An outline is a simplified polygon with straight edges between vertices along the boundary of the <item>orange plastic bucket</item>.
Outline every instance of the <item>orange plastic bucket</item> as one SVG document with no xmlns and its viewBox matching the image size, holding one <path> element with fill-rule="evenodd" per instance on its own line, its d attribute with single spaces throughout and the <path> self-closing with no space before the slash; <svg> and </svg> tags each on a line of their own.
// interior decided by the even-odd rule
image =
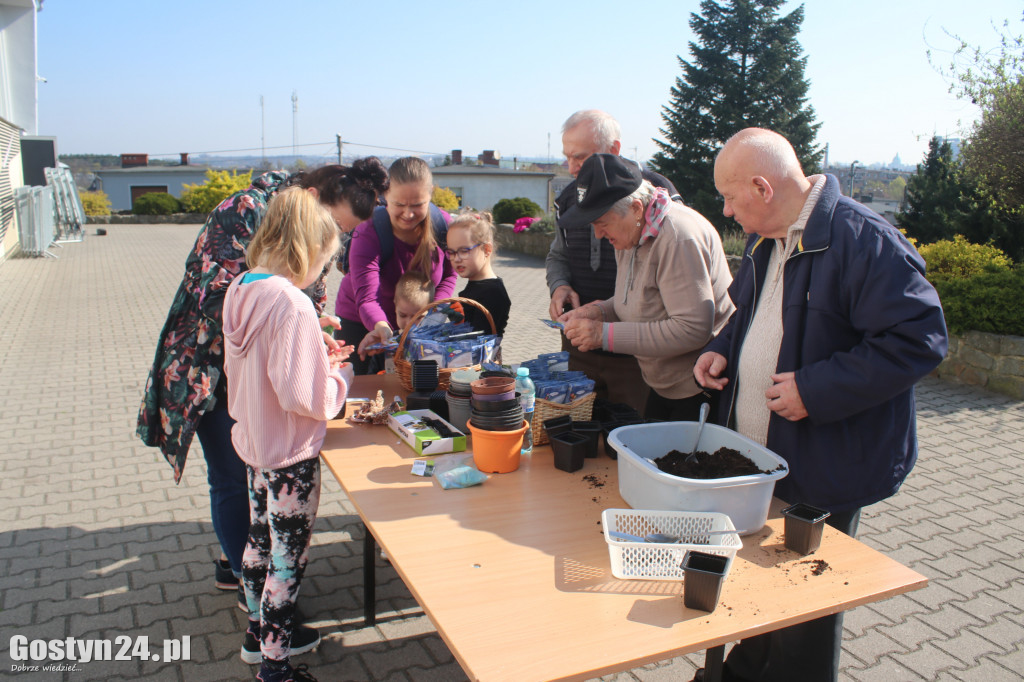
<svg viewBox="0 0 1024 682">
<path fill-rule="evenodd" d="M 483 473 L 507 473 L 517 470 L 520 464 L 522 443 L 528 424 L 524 419 L 522 428 L 512 431 L 496 431 L 482 430 L 475 427 L 471 423 L 467 424 L 472 434 L 472 449 L 475 466 Z"/>
</svg>

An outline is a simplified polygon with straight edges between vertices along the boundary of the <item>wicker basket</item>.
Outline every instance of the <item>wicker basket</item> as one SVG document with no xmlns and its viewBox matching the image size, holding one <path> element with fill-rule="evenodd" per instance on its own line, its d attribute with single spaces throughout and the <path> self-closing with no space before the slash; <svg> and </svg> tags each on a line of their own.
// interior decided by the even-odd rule
<svg viewBox="0 0 1024 682">
<path fill-rule="evenodd" d="M 496 328 L 492 316 L 486 308 L 475 300 L 461 297 L 453 297 L 444 299 L 435 300 L 416 313 L 408 327 L 402 332 L 394 357 L 395 370 L 404 389 L 412 392 L 412 363 L 405 358 L 405 348 L 409 331 L 413 329 L 435 307 L 441 304 L 456 302 L 461 304 L 474 306 L 482 311 L 491 327 L 491 333 L 496 335 Z M 438 390 L 448 390 L 451 374 L 465 367 L 458 367 L 456 368 L 438 368 Z M 480 369 L 480 365 L 474 365 L 470 368 Z"/>
<path fill-rule="evenodd" d="M 549 443 L 549 437 L 543 426 L 543 422 L 549 419 L 569 414 L 574 421 L 587 421 L 591 419 L 596 393 L 591 393 L 569 404 L 554 403 L 540 398 L 535 399 L 535 407 L 531 423 L 533 435 L 533 441 L 535 445 L 543 445 Z"/>
</svg>

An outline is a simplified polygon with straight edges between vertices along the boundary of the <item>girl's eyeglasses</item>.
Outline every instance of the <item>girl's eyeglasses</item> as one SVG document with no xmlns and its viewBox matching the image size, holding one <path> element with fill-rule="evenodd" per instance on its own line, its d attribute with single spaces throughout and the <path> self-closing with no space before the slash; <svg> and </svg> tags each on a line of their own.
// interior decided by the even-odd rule
<svg viewBox="0 0 1024 682">
<path fill-rule="evenodd" d="M 482 243 L 478 243 L 468 247 L 463 247 L 455 250 L 449 249 L 445 249 L 445 253 L 449 259 L 454 259 L 458 258 L 460 259 L 468 257 L 471 252 L 476 248 L 482 245 Z"/>
</svg>

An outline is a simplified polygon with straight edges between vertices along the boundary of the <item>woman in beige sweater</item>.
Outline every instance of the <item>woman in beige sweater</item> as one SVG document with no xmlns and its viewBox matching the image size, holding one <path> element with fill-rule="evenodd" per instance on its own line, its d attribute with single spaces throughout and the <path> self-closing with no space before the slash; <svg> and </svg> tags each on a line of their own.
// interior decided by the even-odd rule
<svg viewBox="0 0 1024 682">
<path fill-rule="evenodd" d="M 584 351 L 599 349 L 636 355 L 645 381 L 652 390 L 644 413 L 648 419 L 696 420 L 701 403 L 715 400 L 694 381 L 692 368 L 701 350 L 727 322 L 734 309 L 727 290 L 732 279 L 717 230 L 701 215 L 686 206 L 671 201 L 665 191 L 642 179 L 639 166 L 614 154 L 594 154 L 583 165 L 577 179 L 578 203 L 563 217 L 574 225 L 592 224 L 596 236 L 607 238 L 616 250 L 617 273 L 614 297 L 569 311 L 560 317 L 570 343 Z"/>
</svg>

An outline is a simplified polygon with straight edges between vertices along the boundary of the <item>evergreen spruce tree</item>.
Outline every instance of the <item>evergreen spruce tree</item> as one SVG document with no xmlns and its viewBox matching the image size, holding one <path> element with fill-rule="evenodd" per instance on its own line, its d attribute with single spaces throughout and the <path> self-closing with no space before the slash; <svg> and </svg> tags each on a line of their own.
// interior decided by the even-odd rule
<svg viewBox="0 0 1024 682">
<path fill-rule="evenodd" d="M 688 46 L 693 61 L 678 58 L 683 71 L 671 91 L 671 103 L 662 110 L 664 141 L 655 140 L 661 150 L 653 157 L 653 167 L 672 181 L 685 201 L 721 228 L 730 222 L 721 215 L 721 205 L 713 180 L 714 158 L 726 140 L 741 129 L 753 126 L 771 129 L 786 137 L 793 145 L 806 173 L 818 172 L 823 151 L 814 141 L 821 123 L 816 123 L 814 109 L 807 104 L 808 83 L 804 75 L 806 61 L 797 38 L 804 16 L 803 5 L 781 18 L 778 13 L 785 0 L 702 0 L 699 14 L 691 13 L 690 26 L 698 38 Z"/>
<path fill-rule="evenodd" d="M 960 162 L 954 158 L 949 143 L 934 136 L 929 143 L 929 150 L 923 164 L 919 164 L 916 173 L 908 179 L 901 212 L 896 215 L 897 222 L 907 235 L 916 239 L 922 244 L 930 244 L 940 240 L 953 240 L 956 235 L 962 235 L 973 243 L 983 244 L 1005 232 L 1005 226 L 997 214 L 996 206 L 972 177 L 964 172 Z M 996 237 L 996 246 L 1002 246 Z"/>
</svg>

